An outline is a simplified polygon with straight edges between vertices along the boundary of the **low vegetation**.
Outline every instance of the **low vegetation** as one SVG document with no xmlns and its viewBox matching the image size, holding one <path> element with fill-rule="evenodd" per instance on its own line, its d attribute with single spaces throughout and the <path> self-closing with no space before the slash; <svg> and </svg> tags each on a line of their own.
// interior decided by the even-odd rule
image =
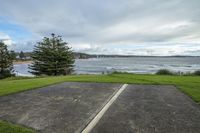
<svg viewBox="0 0 200 133">
<path fill-rule="evenodd" d="M 190 76 L 200 76 L 200 70 L 197 70 L 193 72 L 190 72 L 184 73 L 180 71 L 176 72 L 171 71 L 167 69 L 161 69 L 157 71 L 156 74 L 159 75 L 177 75 Z"/>
<path fill-rule="evenodd" d="M 198 70 L 193 73 L 193 74 L 197 76 L 200 76 L 200 70 Z"/>
<path fill-rule="evenodd" d="M 0 121 L 0 133 L 35 133 L 37 132 L 31 129 L 25 128 L 19 125 L 12 124 L 8 122 L 2 121 Z"/>
<path fill-rule="evenodd" d="M 156 74 L 159 75 L 173 75 L 174 73 L 167 69 L 161 69 L 157 71 Z"/>
<path fill-rule="evenodd" d="M 67 76 L 47 77 L 40 78 L 16 79 L 10 78 L 2 80 L 0 80 L 0 96 L 6 95 L 19 92 L 22 91 L 33 89 L 40 87 L 46 86 L 52 84 L 68 81 L 81 82 L 100 82 L 119 83 L 140 84 L 165 84 L 174 85 L 180 90 L 191 97 L 192 99 L 198 103 L 200 103 L 200 77 L 198 76 L 192 76 L 164 75 L 140 75 L 136 74 L 120 73 L 114 73 L 116 74 L 102 75 L 75 75 Z"/>
</svg>

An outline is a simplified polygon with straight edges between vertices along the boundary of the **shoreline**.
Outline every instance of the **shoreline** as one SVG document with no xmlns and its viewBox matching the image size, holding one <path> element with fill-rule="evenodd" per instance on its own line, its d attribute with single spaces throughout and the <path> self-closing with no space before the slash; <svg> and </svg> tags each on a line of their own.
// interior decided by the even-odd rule
<svg viewBox="0 0 200 133">
<path fill-rule="evenodd" d="M 31 60 L 27 61 L 15 61 L 14 60 L 13 65 L 22 64 L 29 64 L 33 62 L 34 61 L 29 61 Z"/>
</svg>

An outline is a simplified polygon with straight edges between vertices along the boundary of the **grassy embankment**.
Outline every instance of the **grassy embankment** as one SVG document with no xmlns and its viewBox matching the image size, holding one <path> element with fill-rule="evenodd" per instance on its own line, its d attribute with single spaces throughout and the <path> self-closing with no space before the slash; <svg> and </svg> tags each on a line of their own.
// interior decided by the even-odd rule
<svg viewBox="0 0 200 133">
<path fill-rule="evenodd" d="M 48 85 L 67 81 L 86 82 L 100 82 L 119 83 L 140 84 L 162 84 L 175 85 L 179 90 L 183 92 L 189 96 L 196 102 L 200 105 L 200 77 L 198 76 L 178 76 L 146 75 L 126 74 L 113 74 L 109 75 L 82 75 L 51 77 L 38 78 L 22 79 L 14 78 L 13 80 L 12 78 L 8 79 L 0 80 L 0 96 L 2 96 L 27 90 L 28 90 Z M 17 132 L 20 127 L 15 127 L 14 127 L 9 124 L 4 123 L 0 122 L 0 132 L 5 130 L 2 129 L 6 129 L 7 133 L 18 133 L 20 132 Z M 7 128 L 10 126 L 12 128 Z M 16 128 L 16 132 L 15 131 L 14 128 Z"/>
<path fill-rule="evenodd" d="M 174 85 L 180 90 L 188 95 L 195 101 L 200 104 L 200 76 L 178 76 L 172 75 L 174 76 L 156 75 L 146 75 L 132 74 L 128 74 L 124 73 L 126 74 L 120 74 L 100 75 L 83 75 L 63 76 L 53 77 L 33 78 L 24 79 L 22 78 L 10 78 L 2 80 L 0 80 L 0 96 L 6 95 L 23 91 L 40 87 L 46 86 L 52 84 L 68 81 L 79 82 L 100 82 L 119 83 L 140 84 L 163 84 Z"/>
</svg>

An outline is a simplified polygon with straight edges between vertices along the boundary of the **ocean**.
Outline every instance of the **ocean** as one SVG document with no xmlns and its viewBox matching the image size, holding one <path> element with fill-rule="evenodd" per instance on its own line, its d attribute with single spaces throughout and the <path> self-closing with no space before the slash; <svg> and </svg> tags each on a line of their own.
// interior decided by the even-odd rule
<svg viewBox="0 0 200 133">
<path fill-rule="evenodd" d="M 188 72 L 192 72 L 196 70 L 200 70 L 200 57 L 126 57 L 122 57 L 120 58 L 97 58 L 81 59 L 77 59 L 76 58 L 74 66 L 75 64 L 74 72 L 77 74 L 100 74 L 111 71 L 116 71 L 133 73 L 142 74 L 152 74 L 156 72 L 160 69 L 168 69 L 175 72 L 182 72 L 186 73 Z M 13 66 L 16 74 L 19 76 L 31 76 L 31 74 L 27 71 L 30 71 L 27 66 L 31 64 L 18 64 Z"/>
</svg>

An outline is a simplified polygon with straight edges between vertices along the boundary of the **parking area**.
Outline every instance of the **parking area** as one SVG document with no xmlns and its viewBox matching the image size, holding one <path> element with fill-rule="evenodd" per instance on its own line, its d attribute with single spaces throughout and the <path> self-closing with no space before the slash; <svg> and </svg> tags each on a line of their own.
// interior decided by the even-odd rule
<svg viewBox="0 0 200 133">
<path fill-rule="evenodd" d="M 114 84 L 92 83 L 74 83 L 67 82 L 63 83 L 41 88 L 12 95 L 0 97 L 0 119 L 24 125 L 35 129 L 45 133 L 67 133 L 80 132 L 94 116 L 102 107 L 106 102 L 119 88 L 121 84 Z"/>
<path fill-rule="evenodd" d="M 20 124 L 34 129 L 43 133 L 72 133 L 76 132 L 78 133 L 84 130 L 101 110 L 106 106 L 109 102 L 119 91 L 123 84 L 103 83 L 90 83 L 68 82 L 63 83 L 41 88 L 23 92 L 16 94 L 0 97 L 0 120 L 5 120 L 14 123 Z M 173 86 L 155 85 L 128 85 L 120 94 L 116 99 L 109 107 L 91 131 L 95 133 L 126 133 L 130 132 L 147 133 L 167 133 L 171 132 L 176 133 L 200 133 L 200 107 L 184 94 L 182 93 Z"/>
<path fill-rule="evenodd" d="M 200 107 L 189 98 L 189 97 L 182 93 L 173 86 L 153 85 L 129 85 L 107 111 L 102 118 L 92 130 L 93 133 L 200 133 Z"/>
</svg>

